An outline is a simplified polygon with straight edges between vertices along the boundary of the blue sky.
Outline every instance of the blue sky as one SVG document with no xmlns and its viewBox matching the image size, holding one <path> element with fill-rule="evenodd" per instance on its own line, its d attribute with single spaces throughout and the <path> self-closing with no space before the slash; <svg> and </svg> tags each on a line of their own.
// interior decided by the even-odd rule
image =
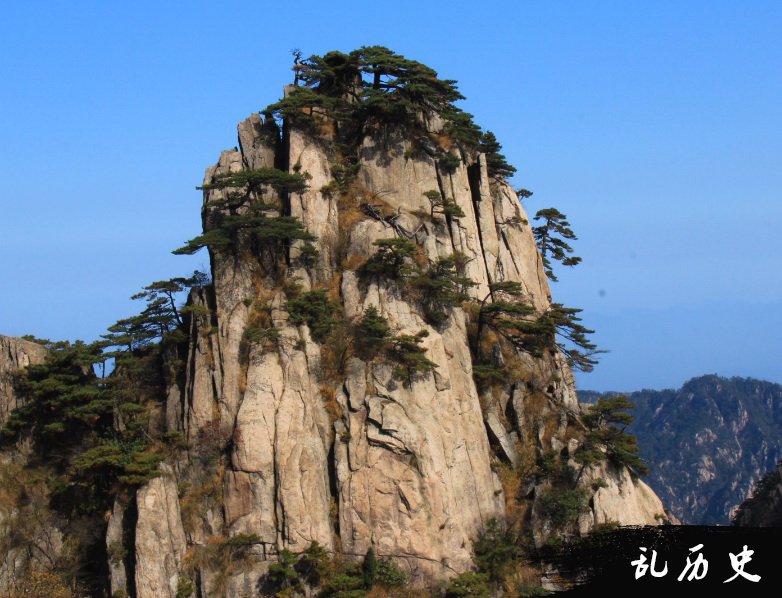
<svg viewBox="0 0 782 598">
<path fill-rule="evenodd" d="M 584 323 L 597 329 L 596 342 L 609 351 L 593 373 L 577 377 L 581 388 L 626 390 L 678 386 L 689 377 L 705 373 L 754 376 L 782 382 L 782 295 L 780 238 L 782 173 L 782 2 L 422 2 L 267 2 L 69 3 L 52 1 L 9 5 L 0 22 L 0 214 L 0 334 L 95 339 L 108 325 L 138 309 L 128 297 L 150 281 L 190 272 L 209 263 L 206 254 L 178 258 L 169 251 L 200 231 L 200 195 L 194 188 L 222 149 L 235 146 L 235 123 L 279 97 L 290 77 L 290 48 L 299 47 L 308 55 L 380 43 L 435 68 L 443 78 L 456 78 L 478 123 L 496 133 L 510 162 L 520 169 L 513 182 L 536 193 L 526 204 L 529 213 L 553 205 L 567 214 L 579 240 L 574 244 L 584 263 L 561 273 L 552 293 L 557 301 L 584 309 Z"/>
</svg>

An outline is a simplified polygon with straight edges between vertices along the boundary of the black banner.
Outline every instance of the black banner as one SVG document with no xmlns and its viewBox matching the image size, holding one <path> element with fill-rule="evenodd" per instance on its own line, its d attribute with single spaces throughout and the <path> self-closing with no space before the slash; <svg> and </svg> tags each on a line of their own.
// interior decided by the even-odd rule
<svg viewBox="0 0 782 598">
<path fill-rule="evenodd" d="M 631 527 L 596 533 L 567 546 L 544 559 L 553 567 L 551 579 L 555 583 L 577 583 L 562 594 L 590 596 L 599 591 L 636 590 L 658 594 L 662 592 L 700 591 L 706 588 L 720 588 L 732 592 L 739 592 L 742 597 L 776 594 L 782 584 L 782 562 L 780 556 L 781 528 L 752 528 L 705 526 L 661 526 L 657 527 Z"/>
</svg>

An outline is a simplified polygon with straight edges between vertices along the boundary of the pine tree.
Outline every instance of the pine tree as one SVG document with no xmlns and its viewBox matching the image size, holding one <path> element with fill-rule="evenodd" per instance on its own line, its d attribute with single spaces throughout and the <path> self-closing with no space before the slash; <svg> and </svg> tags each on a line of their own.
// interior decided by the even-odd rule
<svg viewBox="0 0 782 598">
<path fill-rule="evenodd" d="M 572 247 L 565 240 L 576 240 L 577 238 L 571 229 L 565 215 L 554 208 L 538 210 L 533 220 L 543 220 L 542 224 L 533 228 L 533 233 L 540 251 L 546 275 L 554 282 L 558 280 L 553 271 L 551 261 L 552 259 L 560 262 L 565 266 L 575 266 L 582 261 L 580 257 L 570 256 L 573 251 Z"/>
<path fill-rule="evenodd" d="M 449 256 L 440 257 L 424 269 L 418 267 L 408 280 L 410 287 L 420 298 L 425 316 L 430 323 L 437 326 L 442 324 L 447 320 L 449 308 L 458 306 L 470 299 L 468 290 L 477 284 L 472 280 L 459 274 L 469 260 L 463 253 L 457 252 Z"/>
<path fill-rule="evenodd" d="M 144 287 L 142 291 L 130 297 L 134 300 L 146 300 L 146 306 L 139 314 L 119 320 L 108 328 L 108 334 L 102 335 L 106 347 L 115 347 L 131 351 L 146 347 L 160 340 L 176 343 L 183 338 L 182 328 L 183 324 L 182 314 L 177 306 L 177 300 L 185 292 L 194 287 L 205 286 L 209 277 L 203 272 L 195 271 L 191 277 L 178 277 L 163 281 L 156 281 Z"/>
<path fill-rule="evenodd" d="M 639 450 L 635 436 L 625 431 L 632 424 L 633 416 L 626 412 L 635 406 L 623 394 L 611 397 L 602 397 L 594 404 L 589 406 L 588 412 L 581 418 L 589 430 L 586 436 L 586 442 L 575 455 L 576 460 L 582 463 L 582 472 L 584 467 L 596 461 L 597 454 L 603 453 L 605 457 L 618 464 L 628 466 L 640 475 L 648 475 L 649 468 L 638 454 Z"/>
<path fill-rule="evenodd" d="M 250 242 L 256 245 L 258 251 L 263 257 L 272 258 L 279 255 L 282 247 L 294 240 L 313 241 L 317 238 L 307 231 L 298 218 L 290 216 L 281 216 L 271 217 L 262 215 L 231 215 L 223 217 L 216 227 L 186 242 L 184 246 L 173 251 L 177 255 L 185 254 L 190 255 L 205 247 L 216 249 L 235 247 L 242 233 L 246 234 Z"/>
<path fill-rule="evenodd" d="M 379 239 L 372 244 L 379 248 L 362 267 L 362 274 L 366 276 L 380 276 L 390 279 L 400 279 L 411 273 L 407 261 L 415 255 L 417 247 L 414 243 L 406 239 L 398 238 L 390 238 L 388 239 Z"/>
<path fill-rule="evenodd" d="M 295 325 L 307 324 L 312 337 L 316 342 L 323 343 L 331 331 L 336 322 L 336 315 L 340 306 L 328 298 L 327 292 L 324 288 L 307 292 L 298 297 L 287 302 L 286 308 L 289 313 L 289 322 Z"/>
<path fill-rule="evenodd" d="M 362 563 L 362 574 L 364 586 L 367 590 L 371 589 L 375 583 L 376 577 L 377 576 L 378 562 L 375 556 L 374 548 L 370 547 L 367 552 Z"/>
<path fill-rule="evenodd" d="M 390 337 L 390 328 L 386 319 L 382 316 L 374 305 L 370 305 L 365 311 L 355 330 L 355 346 L 357 354 L 363 359 L 370 361 L 382 350 Z"/>
<path fill-rule="evenodd" d="M 274 168 L 261 168 L 257 169 L 250 169 L 216 175 L 211 183 L 204 184 L 196 189 L 203 190 L 246 188 L 249 193 L 259 192 L 263 188 L 268 186 L 279 193 L 301 193 L 308 188 L 307 181 L 311 176 L 307 173 L 291 173 Z"/>
<path fill-rule="evenodd" d="M 605 351 L 598 350 L 596 345 L 588 339 L 588 335 L 593 334 L 594 330 L 588 329 L 580 323 L 582 319 L 578 316 L 583 310 L 576 308 L 568 308 L 559 303 L 552 303 L 549 309 L 540 319 L 542 328 L 552 337 L 554 342 L 565 357 L 570 366 L 586 372 L 592 371 L 593 367 L 597 364 L 596 355 Z"/>
<path fill-rule="evenodd" d="M 274 168 L 260 168 L 216 175 L 212 181 L 198 188 L 204 190 L 223 190 L 223 198 L 212 203 L 213 207 L 223 208 L 226 212 L 213 215 L 210 229 L 188 241 L 181 247 L 171 252 L 178 255 L 190 255 L 205 247 L 215 250 L 236 248 L 241 238 L 246 240 L 254 252 L 259 255 L 263 266 L 274 268 L 283 256 L 282 252 L 292 241 L 301 240 L 307 242 L 303 257 L 305 261 L 312 258 L 314 249 L 311 244 L 316 238 L 307 231 L 297 217 L 281 215 L 280 199 L 291 193 L 301 193 L 308 188 L 307 181 L 311 176 L 307 173 L 290 173 Z"/>
<path fill-rule="evenodd" d="M 431 206 L 430 211 L 431 218 L 434 218 L 436 214 L 442 214 L 446 219 L 457 218 L 464 218 L 465 214 L 458 204 L 453 200 L 448 198 L 444 198 L 439 191 L 431 190 L 422 194 L 429 200 Z"/>
<path fill-rule="evenodd" d="M 421 114 L 434 112 L 446 121 L 446 131 L 459 141 L 477 147 L 481 139 L 481 132 L 470 116 L 453 103 L 464 98 L 453 80 L 439 78 L 436 71 L 421 63 L 404 57 L 383 46 L 364 46 L 347 54 L 337 51 L 328 52 L 322 56 L 314 55 L 302 60 L 294 54 L 297 86 L 284 98 L 261 112 L 311 128 L 325 123 L 326 119 L 333 118 L 339 123 L 339 129 L 360 133 L 375 124 L 395 124 L 422 131 Z"/>
<path fill-rule="evenodd" d="M 516 168 L 510 165 L 507 161 L 504 155 L 500 153 L 502 146 L 491 131 L 486 131 L 482 136 L 480 141 L 479 150 L 485 154 L 488 172 L 489 176 L 496 177 L 510 177 L 516 172 Z"/>
<path fill-rule="evenodd" d="M 427 348 L 420 345 L 429 333 L 424 329 L 414 335 L 406 334 L 397 335 L 391 338 L 388 353 L 389 358 L 398 364 L 395 370 L 395 375 L 400 379 L 405 380 L 409 383 L 417 376 L 424 374 L 437 368 L 437 364 L 425 357 Z"/>
<path fill-rule="evenodd" d="M 162 395 L 162 385 L 159 380 L 153 354 L 140 352 L 118 354 L 115 360 L 115 370 L 109 378 L 97 378 L 94 367 L 106 359 L 103 342 L 87 344 L 77 341 L 53 343 L 43 364 L 32 365 L 19 375 L 15 384 L 20 404 L 10 415 L 3 427 L 1 436 L 4 442 L 14 442 L 24 435 L 32 439 L 34 451 L 66 480 L 60 492 L 63 496 L 60 504 L 70 509 L 86 512 L 105 507 L 110 501 L 116 484 L 135 486 L 157 475 L 157 467 L 162 457 L 158 451 L 151 448 L 148 430 L 148 414 L 143 404 L 144 397 Z"/>
<path fill-rule="evenodd" d="M 517 349 L 539 356 L 541 352 L 541 342 L 540 335 L 544 330 L 537 318 L 535 308 L 525 300 L 522 284 L 511 280 L 489 284 L 489 292 L 480 303 L 478 309 L 478 321 L 474 344 L 474 351 L 479 362 L 483 361 L 483 338 L 487 329 L 491 329 Z"/>
</svg>

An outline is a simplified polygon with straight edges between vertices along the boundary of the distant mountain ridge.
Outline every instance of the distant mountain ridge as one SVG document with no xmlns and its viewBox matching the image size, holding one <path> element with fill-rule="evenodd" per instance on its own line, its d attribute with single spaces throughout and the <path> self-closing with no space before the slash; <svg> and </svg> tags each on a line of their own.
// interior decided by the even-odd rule
<svg viewBox="0 0 782 598">
<path fill-rule="evenodd" d="M 678 390 L 647 390 L 625 393 L 636 405 L 633 413 L 635 420 L 630 429 L 637 437 L 643 455 L 652 470 L 647 481 L 668 507 L 682 522 L 696 524 L 728 524 L 735 508 L 750 496 L 755 485 L 782 457 L 782 385 L 750 378 L 727 378 L 714 375 L 706 375 L 689 380 Z M 621 393 L 612 392 L 578 391 L 579 399 L 586 404 L 596 401 L 597 397 Z"/>
</svg>

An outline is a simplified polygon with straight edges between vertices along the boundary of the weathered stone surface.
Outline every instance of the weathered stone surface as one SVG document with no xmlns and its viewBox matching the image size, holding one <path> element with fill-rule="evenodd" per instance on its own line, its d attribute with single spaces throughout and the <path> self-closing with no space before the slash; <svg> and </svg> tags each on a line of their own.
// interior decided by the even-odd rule
<svg viewBox="0 0 782 598">
<path fill-rule="evenodd" d="M 150 481 L 136 492 L 136 501 L 138 516 L 135 535 L 136 564 L 135 571 L 135 585 L 137 598 L 175 598 L 179 576 L 179 568 L 186 549 L 186 540 L 182 523 L 175 479 L 170 468 L 162 465 L 162 475 Z"/>
<path fill-rule="evenodd" d="M 492 441 L 497 444 L 501 452 L 502 456 L 515 466 L 517 462 L 517 457 L 515 448 L 513 443 L 513 439 L 501 422 L 499 417 L 495 411 L 489 411 L 484 418 Z"/>
<path fill-rule="evenodd" d="M 224 151 L 216 165 L 207 170 L 205 183 L 222 173 L 287 163 L 290 171 L 310 174 L 308 191 L 281 197 L 263 190 L 264 199 L 280 202 L 318 238 L 319 257 L 314 268 L 297 262 L 302 243 L 294 243 L 288 255 L 273 264 L 240 237 L 235 247 L 211 250 L 213 286 L 195 290 L 189 299 L 199 315 L 192 317 L 182 396 L 171 391 L 167 408 L 168 429 L 184 431 L 195 455 L 205 432 L 220 435 L 219 506 L 213 503 L 188 537 L 191 544 L 242 534 L 257 536 L 251 564 L 228 580 L 229 596 L 252 589 L 281 548 L 299 552 L 316 541 L 324 548 L 361 556 L 372 546 L 378 556 L 392 556 L 416 579 L 446 577 L 472 567 L 472 541 L 490 518 L 503 516 L 506 500 L 494 470 L 488 428 L 501 456 L 515 464 L 517 445 L 532 443 L 539 453 L 565 448 L 569 422 L 578 415 L 572 374 L 563 356 L 556 352 L 544 357 L 515 356 L 513 366 L 519 379 L 497 393 L 479 396 L 473 377 L 473 359 L 468 340 L 469 319 L 464 310 L 455 307 L 442 327 L 430 327 L 416 298 L 390 281 L 361 279 L 356 269 L 375 251 L 374 241 L 406 232 L 422 249 L 419 262 L 462 252 L 469 258 L 465 274 L 476 281 L 471 295 L 483 301 L 492 282 L 511 280 L 521 283 L 531 304 L 540 314 L 550 307 L 550 291 L 527 217 L 509 184 L 489 178 L 484 155 L 468 154 L 451 173 L 442 169 L 434 150 L 418 152 L 397 132 L 369 135 L 361 142 L 357 179 L 346 198 L 324 188 L 332 182 L 335 156 L 327 135 L 319 141 L 293 126 L 279 145 L 268 134 L 274 127 L 254 115 L 239 125 L 239 150 Z M 426 357 L 438 366 L 435 371 L 401 380 L 392 364 L 379 360 L 368 364 L 349 352 L 341 366 L 325 359 L 338 348 L 313 342 L 307 326 L 291 326 L 285 307 L 289 282 L 299 282 L 304 290 L 324 287 L 340 305 L 346 320 L 355 322 L 369 306 L 376 306 L 396 334 L 426 331 Z M 170 596 L 185 547 L 173 481 L 165 476 L 140 490 L 137 551 L 145 555 L 136 574 L 138 586 Z M 653 523 L 662 509 L 653 493 L 623 470 L 599 473 L 609 484 L 595 496 L 595 508 L 583 522 L 583 531 L 600 522 Z M 225 216 L 225 191 L 207 190 L 202 215 L 207 232 Z M 244 331 L 257 319 L 261 308 L 280 336 L 274 342 L 250 343 Z M 425 192 L 435 190 L 457 203 L 464 217 L 432 216 Z M 397 227 L 361 214 L 359 203 L 373 204 L 385 216 L 394 216 Z M 177 468 L 186 480 L 198 467 L 184 459 Z M 151 537 L 163 544 L 158 561 L 150 560 Z M 203 570 L 201 587 L 210 588 L 216 571 Z M 148 500 L 161 505 L 155 512 L 145 505 Z M 502 352 L 495 351 L 495 360 L 505 364 Z"/>
<path fill-rule="evenodd" d="M 667 519 L 662 502 L 646 483 L 629 473 L 626 468 L 608 464 L 601 467 L 590 468 L 584 475 L 583 486 L 588 487 L 600 478 L 607 486 L 596 491 L 593 496 L 593 506 L 589 515 L 580 521 L 581 532 L 585 533 L 594 525 L 609 523 L 619 523 L 623 525 L 658 525 Z"/>
<path fill-rule="evenodd" d="M 16 584 L 23 581 L 31 574 L 51 571 L 63 554 L 63 535 L 61 531 L 62 522 L 49 508 L 49 494 L 45 479 L 31 479 L 25 468 L 29 457 L 23 450 L 0 452 L 0 548 L 0 596 L 12 595 Z"/>
<path fill-rule="evenodd" d="M 293 171 L 309 174 L 308 190 L 299 194 L 292 194 L 290 201 L 291 215 L 299 218 L 309 232 L 318 238 L 317 244 L 320 253 L 317 268 L 296 268 L 293 273 L 310 286 L 314 283 L 328 281 L 334 273 L 337 260 L 338 221 L 337 192 L 326 194 L 320 190 L 332 180 L 328 157 L 320 144 L 313 144 L 311 139 L 300 131 L 294 129 L 290 132 L 289 143 L 289 160 Z M 290 257 L 295 261 L 298 255 L 301 242 L 294 244 Z"/>
<path fill-rule="evenodd" d="M 219 422 L 219 404 L 215 390 L 222 388 L 224 367 L 220 367 L 219 346 L 212 331 L 210 318 L 207 314 L 191 318 L 189 336 L 190 342 L 189 353 L 185 368 L 185 383 L 183 395 L 181 399 L 175 395 L 169 397 L 167 404 L 167 428 L 171 431 L 185 431 L 188 441 L 197 442 L 199 431 L 215 422 Z M 194 309 L 211 310 L 207 289 L 194 289 L 189 300 Z"/>
<path fill-rule="evenodd" d="M 106 538 L 106 545 L 108 557 L 110 584 L 112 595 L 121 592 L 128 592 L 128 581 L 125 563 L 125 554 L 128 549 L 125 543 L 124 533 L 126 509 L 120 500 L 116 499 L 107 525 Z"/>
<path fill-rule="evenodd" d="M 50 571 L 62 552 L 63 540 L 56 518 L 48 509 L 48 491 L 44 482 L 31 479 L 24 468 L 28 461 L 28 445 L 0 452 L 0 545 L 4 549 L 0 559 L 0 595 L 11 594 L 15 584 L 33 572 Z M 32 364 L 38 364 L 44 361 L 47 351 L 43 346 L 21 339 L 0 335 L 0 427 L 18 403 L 13 384 L 13 374 Z"/>
<path fill-rule="evenodd" d="M 209 330 L 211 350 L 199 347 L 199 356 L 212 354 L 214 361 L 213 383 L 206 386 L 203 380 L 193 388 L 193 396 L 205 397 L 198 405 L 204 405 L 209 392 L 213 393 L 212 411 L 221 428 L 229 435 L 240 404 L 245 374 L 242 367 L 241 347 L 250 309 L 245 300 L 256 296 L 257 290 L 254 283 L 259 278 L 261 266 L 247 248 L 241 247 L 238 256 L 229 251 L 214 251 L 212 257 L 212 274 L 215 303 L 209 305 L 217 317 L 217 330 Z M 239 150 L 223 151 L 217 165 L 208 169 L 204 181 L 210 184 L 216 175 L 241 171 L 245 165 Z M 204 229 L 209 231 L 223 214 L 222 208 L 215 207 L 215 203 L 225 199 L 228 191 L 216 189 L 206 192 L 203 213 Z M 207 416 L 205 407 L 198 407 L 199 421 L 189 421 L 188 430 L 190 438 Z"/>
<path fill-rule="evenodd" d="M 17 403 L 13 385 L 13 373 L 31 364 L 42 363 L 46 354 L 46 350 L 42 345 L 21 339 L 0 335 L 0 425 L 1 427 L 10 412 L 16 407 Z"/>
<path fill-rule="evenodd" d="M 434 376 L 428 375 L 408 383 L 394 379 L 392 368 L 375 364 L 367 369 L 353 366 L 345 385 L 349 390 L 351 411 L 347 423 L 347 430 L 335 450 L 339 485 L 340 529 L 343 547 L 363 555 L 373 544 L 378 554 L 405 557 L 411 571 L 436 576 L 447 575 L 450 570 L 462 571 L 471 563 L 470 542 L 488 518 L 502 514 L 502 493 L 490 467 L 488 442 L 472 377 L 463 316 L 455 314 L 449 326 L 441 331 L 430 329 L 408 303 L 383 285 L 371 284 L 361 311 L 372 302 L 387 319 L 394 330 L 411 333 L 427 328 L 428 358 L 437 363 L 441 376 L 450 382 L 438 389 Z M 355 297 L 356 289 L 344 288 L 356 283 L 354 277 L 343 278 L 343 295 Z M 373 388 L 374 394 L 367 390 L 362 399 L 358 391 Z"/>
<path fill-rule="evenodd" d="M 301 551 L 314 541 L 329 549 L 332 545 L 332 533 L 329 517 L 330 499 L 327 458 L 328 450 L 318 430 L 315 413 L 322 408 L 317 387 L 313 387 L 305 354 L 301 351 L 263 352 L 258 348 L 251 356 L 247 376 L 247 388 L 236 421 L 232 462 L 234 469 L 248 475 L 233 479 L 245 483 L 231 487 L 244 489 L 242 497 L 235 500 L 239 505 L 247 505 L 252 502 L 259 506 L 243 516 L 244 507 L 230 510 L 231 516 L 237 514 L 233 529 L 258 534 L 264 543 Z M 283 347 L 300 339 L 296 328 L 282 328 Z"/>
<path fill-rule="evenodd" d="M 240 123 L 237 128 L 239 145 L 243 161 L 247 168 L 251 170 L 274 167 L 275 161 L 275 154 L 274 139 L 278 133 L 276 124 L 273 120 L 265 123 L 259 114 L 255 113 Z"/>
</svg>

